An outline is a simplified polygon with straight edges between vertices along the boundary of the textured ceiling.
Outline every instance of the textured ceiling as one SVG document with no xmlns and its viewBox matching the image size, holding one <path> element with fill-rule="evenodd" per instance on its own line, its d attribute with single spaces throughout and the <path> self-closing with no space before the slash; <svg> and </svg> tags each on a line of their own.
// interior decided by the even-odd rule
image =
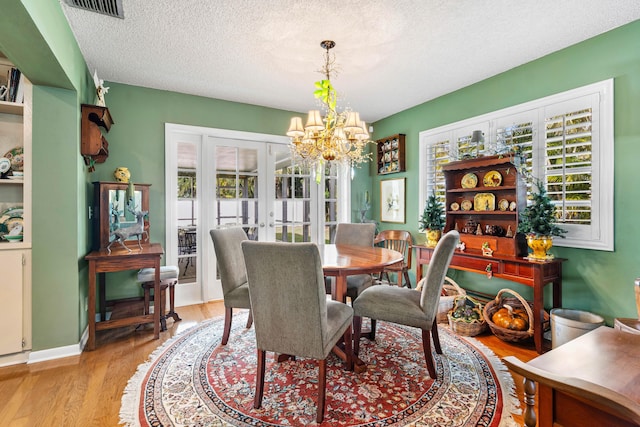
<svg viewBox="0 0 640 427">
<path fill-rule="evenodd" d="M 640 0 L 329 0 L 312 2 L 299 0 L 123 0 L 124 20 L 71 7 L 59 0 L 91 71 L 95 69 L 104 80 L 302 112 L 314 107 L 313 82 L 321 78 L 319 70 L 324 60 L 320 40 L 331 39 L 337 43 L 334 49 L 338 71 L 332 82 L 341 96 L 341 105 L 358 110 L 365 121 L 372 122 L 494 75 L 640 18 Z"/>
</svg>

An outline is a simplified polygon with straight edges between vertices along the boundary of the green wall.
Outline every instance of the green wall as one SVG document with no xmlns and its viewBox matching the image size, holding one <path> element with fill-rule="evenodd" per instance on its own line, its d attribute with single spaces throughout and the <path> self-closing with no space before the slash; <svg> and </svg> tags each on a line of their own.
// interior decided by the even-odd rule
<svg viewBox="0 0 640 427">
<path fill-rule="evenodd" d="M 91 78 L 79 48 L 57 1 L 45 0 L 23 0 L 4 3 L 0 20 L 0 50 L 33 82 L 33 121 L 32 125 L 33 173 L 32 307 L 33 315 L 32 324 L 33 350 L 40 350 L 76 344 L 87 323 L 83 303 L 87 287 L 87 274 L 80 274 L 87 247 L 87 225 L 84 169 L 79 151 L 79 103 L 93 100 L 93 94 L 87 88 L 92 86 Z"/>
<path fill-rule="evenodd" d="M 419 132 L 599 81 L 614 77 L 615 139 L 615 252 L 609 252 L 555 247 L 551 250 L 556 256 L 568 259 L 563 268 L 563 305 L 568 308 L 588 310 L 604 316 L 610 324 L 613 317 L 637 317 L 633 291 L 634 279 L 640 275 L 637 265 L 638 242 L 640 238 L 640 226 L 634 213 L 640 208 L 636 183 L 637 161 L 640 154 L 640 20 L 620 28 L 557 52 L 488 79 L 386 118 L 375 123 L 375 139 L 398 133 L 406 133 L 407 172 L 382 178 L 406 177 L 406 201 L 407 223 L 403 225 L 381 223 L 382 228 L 401 228 L 410 230 L 419 243 L 424 243 L 426 237 L 418 232 L 417 219 L 423 207 L 418 205 L 419 180 Z M 464 287 L 495 294 L 502 287 L 511 288 L 529 298 L 532 293 L 529 287 L 496 279 L 487 279 L 477 274 L 452 271 L 452 276 Z M 360 190 L 370 184 L 374 200 L 372 204 L 373 215 L 379 219 L 379 183 L 380 179 L 372 166 L 367 177 L 357 177 Z M 547 292 L 547 304 L 551 295 Z"/>
</svg>

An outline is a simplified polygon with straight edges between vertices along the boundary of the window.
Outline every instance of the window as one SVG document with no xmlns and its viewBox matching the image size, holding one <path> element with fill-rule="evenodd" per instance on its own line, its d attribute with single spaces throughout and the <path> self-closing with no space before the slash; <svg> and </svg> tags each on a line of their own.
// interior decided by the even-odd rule
<svg viewBox="0 0 640 427">
<path fill-rule="evenodd" d="M 554 245 L 581 248 L 613 251 L 613 235 L 613 79 L 604 81 L 426 131 L 420 132 L 420 196 L 422 205 L 432 191 L 444 202 L 444 177 L 441 166 L 451 161 L 460 160 L 470 156 L 504 154 L 517 150 L 530 186 L 532 180 L 542 180 L 555 205 L 559 224 L 568 231 L 565 239 L 554 239 Z M 485 139 L 476 145 L 470 141 L 475 130 L 481 130 Z"/>
</svg>

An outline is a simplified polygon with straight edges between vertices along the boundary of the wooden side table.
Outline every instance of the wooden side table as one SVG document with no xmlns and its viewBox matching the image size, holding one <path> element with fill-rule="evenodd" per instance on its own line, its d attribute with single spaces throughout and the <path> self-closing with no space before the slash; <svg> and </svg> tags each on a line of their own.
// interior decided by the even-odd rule
<svg viewBox="0 0 640 427">
<path fill-rule="evenodd" d="M 552 284 L 552 308 L 560 307 L 562 303 L 561 289 L 562 285 L 562 264 L 566 259 L 558 258 L 548 261 L 530 261 L 525 258 L 505 255 L 497 256 L 483 256 L 481 251 L 469 249 L 463 252 L 456 249 L 449 268 L 486 275 L 490 269 L 492 276 L 532 287 L 534 292 L 533 310 L 534 320 L 534 334 L 535 348 L 539 354 L 549 349 L 544 347 L 543 333 L 544 307 L 544 286 Z M 417 262 L 417 281 L 422 277 L 422 266 L 429 263 L 434 249 L 424 246 L 415 245 Z"/>
<path fill-rule="evenodd" d="M 640 425 L 640 385 L 637 380 L 640 376 L 640 336 L 627 334 L 604 325 L 525 363 L 512 356 L 502 359 L 510 369 L 524 377 L 525 403 L 524 418 L 526 427 L 549 427 L 560 425 L 569 427 L 586 426 L 628 427 Z M 534 410 L 535 406 L 536 388 L 538 395 L 538 415 Z"/>
<path fill-rule="evenodd" d="M 85 256 L 89 264 L 88 317 L 89 334 L 86 349 L 95 350 L 96 331 L 144 323 L 154 322 L 154 338 L 158 340 L 160 329 L 161 304 L 160 279 L 160 260 L 165 251 L 159 243 L 144 244 L 141 249 L 136 247 L 129 252 L 123 248 L 117 248 L 108 253 L 106 249 L 92 252 Z M 144 268 L 155 268 L 154 295 L 154 304 L 156 308 L 153 314 L 134 316 L 121 319 L 105 320 L 106 286 L 105 273 L 129 270 L 136 270 Z M 96 320 L 96 275 L 99 275 L 99 288 L 100 320 Z"/>
</svg>

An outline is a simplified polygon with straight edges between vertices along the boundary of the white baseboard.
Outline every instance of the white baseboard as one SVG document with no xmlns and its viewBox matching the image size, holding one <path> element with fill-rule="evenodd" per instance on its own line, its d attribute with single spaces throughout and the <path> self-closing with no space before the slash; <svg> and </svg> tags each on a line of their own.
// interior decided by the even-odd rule
<svg viewBox="0 0 640 427">
<path fill-rule="evenodd" d="M 51 360 L 80 355 L 85 347 L 88 340 L 88 325 L 82 335 L 78 344 L 77 344 L 38 351 L 32 351 L 29 355 L 27 363 L 30 364 Z"/>
</svg>

